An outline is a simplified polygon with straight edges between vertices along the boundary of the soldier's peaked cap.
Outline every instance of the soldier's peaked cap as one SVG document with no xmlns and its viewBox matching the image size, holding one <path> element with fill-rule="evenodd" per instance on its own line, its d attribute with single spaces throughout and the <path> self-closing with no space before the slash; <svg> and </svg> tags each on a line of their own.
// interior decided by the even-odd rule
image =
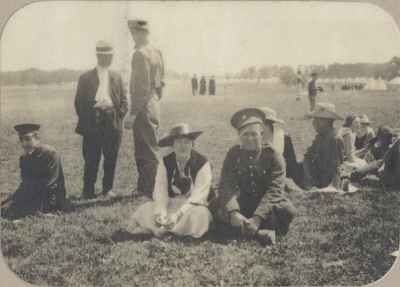
<svg viewBox="0 0 400 287">
<path fill-rule="evenodd" d="M 14 126 L 14 128 L 18 133 L 19 135 L 23 135 L 34 132 L 38 131 L 40 129 L 40 125 L 32 123 L 22 123 L 24 124 L 19 124 Z"/>
</svg>

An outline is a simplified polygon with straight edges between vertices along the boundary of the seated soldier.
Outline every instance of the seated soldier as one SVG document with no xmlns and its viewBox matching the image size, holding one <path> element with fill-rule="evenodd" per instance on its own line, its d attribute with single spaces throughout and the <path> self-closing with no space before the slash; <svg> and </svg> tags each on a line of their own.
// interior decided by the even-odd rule
<svg viewBox="0 0 400 287">
<path fill-rule="evenodd" d="M 243 109 L 234 114 L 231 120 L 232 126 L 238 130 L 240 143 L 229 150 L 224 161 L 219 187 L 218 209 L 216 213 L 217 220 L 247 238 L 255 238 L 263 244 L 275 244 L 275 235 L 284 235 L 288 232 L 289 226 L 295 214 L 295 209 L 291 203 L 283 194 L 285 171 L 284 161 L 282 154 L 278 152 L 269 144 L 263 145 L 264 120 L 265 114 L 258 109 Z"/>
<path fill-rule="evenodd" d="M 277 117 L 276 112 L 272 109 L 268 107 L 258 108 L 265 114 L 264 123 L 264 128 L 263 143 L 271 145 L 278 151 L 283 155 L 285 161 L 286 167 L 286 177 L 292 179 L 297 185 L 300 180 L 299 175 L 299 164 L 298 164 L 291 136 L 284 130 L 282 126 L 285 125 L 285 122 Z"/>
<path fill-rule="evenodd" d="M 41 126 L 34 124 L 23 124 L 15 126 L 15 130 L 18 132 L 21 145 L 24 150 L 24 154 L 20 157 L 21 183 L 15 193 L 1 203 L 1 213 L 3 218 L 16 219 L 26 216 L 32 215 L 38 212 L 46 213 L 62 209 L 64 205 L 66 194 L 61 159 L 57 152 L 51 147 L 40 143 L 39 135 L 38 131 Z"/>
<path fill-rule="evenodd" d="M 342 117 L 336 113 L 334 105 L 329 103 L 318 103 L 314 112 L 307 115 L 307 118 L 311 118 L 313 126 L 317 134 L 312 144 L 307 150 L 304 156 L 304 160 L 302 164 L 302 183 L 299 185 L 303 188 L 310 189 L 313 187 L 320 188 L 324 188 L 330 186 L 337 188 L 341 188 L 340 173 L 340 167 L 344 160 L 344 151 L 343 140 L 337 133 L 334 127 L 334 120 L 342 120 Z"/>
</svg>

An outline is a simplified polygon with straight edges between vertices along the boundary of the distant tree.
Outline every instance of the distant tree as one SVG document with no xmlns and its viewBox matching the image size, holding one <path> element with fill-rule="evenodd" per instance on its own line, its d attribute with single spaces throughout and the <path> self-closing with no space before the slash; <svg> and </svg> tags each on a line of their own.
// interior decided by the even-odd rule
<svg viewBox="0 0 400 287">
<path fill-rule="evenodd" d="M 281 82 L 288 86 L 290 86 L 295 85 L 297 81 L 297 77 L 295 72 L 294 69 L 288 66 L 284 66 L 280 68 L 280 70 L 279 77 Z"/>
</svg>

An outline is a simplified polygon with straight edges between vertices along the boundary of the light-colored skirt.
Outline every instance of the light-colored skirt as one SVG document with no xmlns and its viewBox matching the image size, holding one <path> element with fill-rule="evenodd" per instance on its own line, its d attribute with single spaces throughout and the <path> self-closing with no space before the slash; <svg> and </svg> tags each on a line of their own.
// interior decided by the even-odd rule
<svg viewBox="0 0 400 287">
<path fill-rule="evenodd" d="M 189 210 L 185 212 L 174 227 L 168 231 L 173 234 L 179 236 L 190 236 L 196 238 L 202 237 L 209 229 L 213 217 L 207 207 L 198 205 L 193 205 Z M 155 221 L 155 205 L 153 200 L 145 203 L 137 209 L 131 217 L 127 226 L 127 231 L 132 231 L 139 226 L 150 230 L 155 234 L 165 231 L 158 226 Z M 170 198 L 168 203 L 167 214 L 170 215 L 176 211 L 185 203 L 187 199 L 183 197 L 178 197 L 176 198 Z"/>
</svg>

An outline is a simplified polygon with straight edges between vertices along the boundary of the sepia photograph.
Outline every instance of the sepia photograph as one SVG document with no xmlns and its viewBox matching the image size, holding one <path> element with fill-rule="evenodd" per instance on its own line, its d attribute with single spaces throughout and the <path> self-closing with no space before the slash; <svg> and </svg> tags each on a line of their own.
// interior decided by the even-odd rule
<svg viewBox="0 0 400 287">
<path fill-rule="evenodd" d="M 39 286 L 361 286 L 382 280 L 391 270 L 399 256 L 400 232 L 400 23 L 381 7 L 367 3 L 306 1 L 40 1 L 22 7 L 10 16 L 2 31 L 0 43 L 0 229 L 1 254 L 7 268 L 24 282 Z"/>
</svg>

